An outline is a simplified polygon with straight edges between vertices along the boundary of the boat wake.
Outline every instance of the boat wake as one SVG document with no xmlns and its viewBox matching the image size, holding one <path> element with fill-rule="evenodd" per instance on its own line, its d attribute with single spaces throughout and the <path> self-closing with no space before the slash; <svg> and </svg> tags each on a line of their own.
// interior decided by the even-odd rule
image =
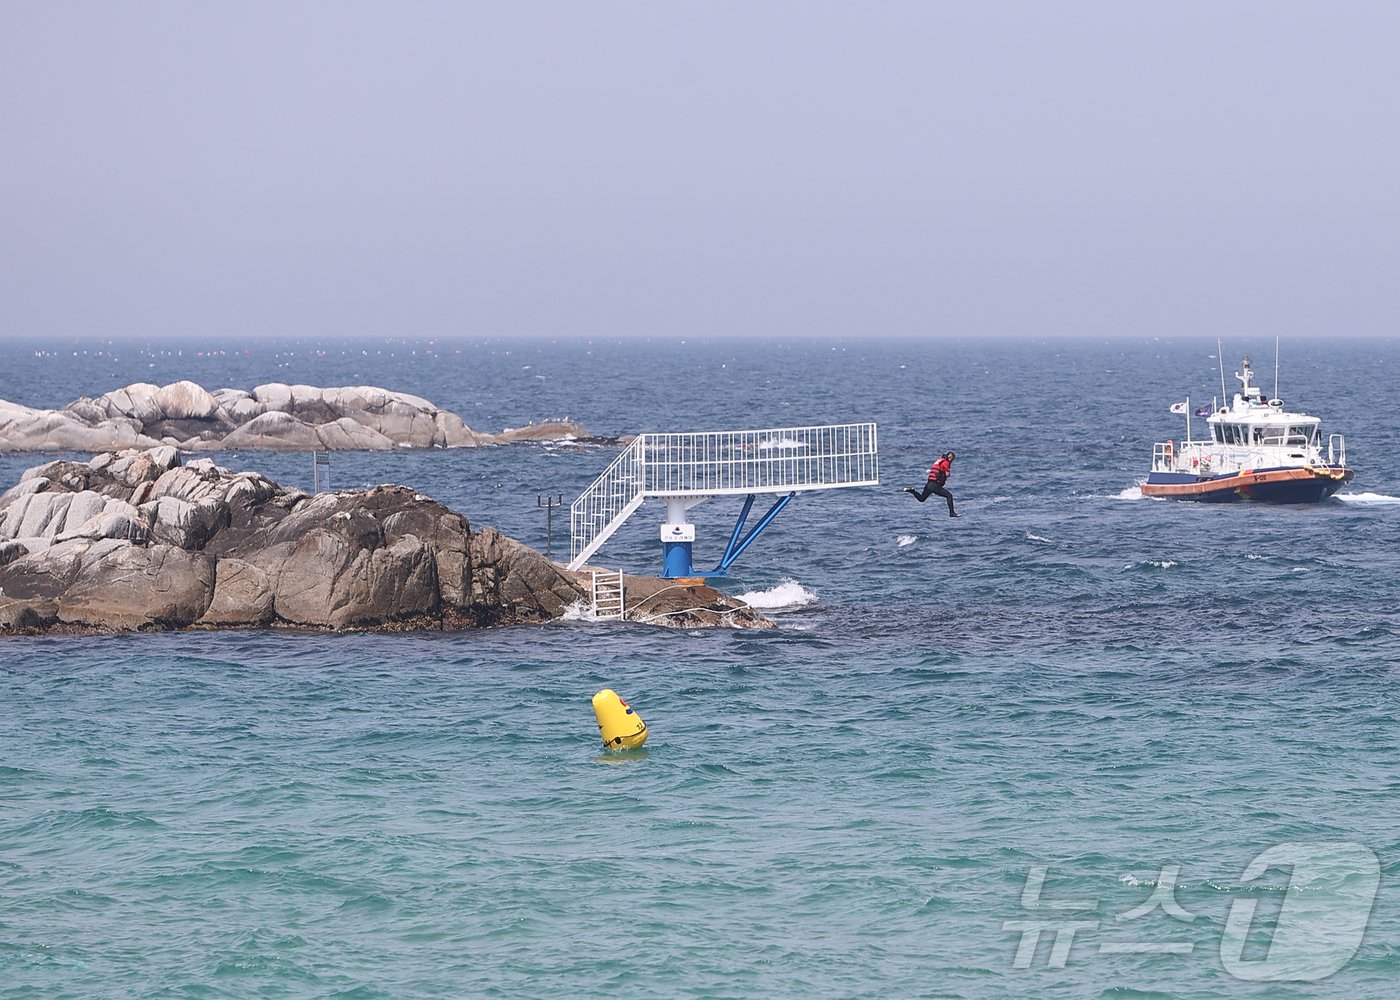
<svg viewBox="0 0 1400 1000">
<path fill-rule="evenodd" d="M 1101 493 L 1077 494 L 1078 498 L 1092 500 L 1109 500 L 1132 501 L 1147 499 L 1161 499 L 1156 497 L 1144 497 L 1141 488 L 1141 484 L 1136 484 L 1117 493 Z"/>
<path fill-rule="evenodd" d="M 803 587 L 799 582 L 789 578 L 784 578 L 775 586 L 767 590 L 755 591 L 739 595 L 737 599 L 743 601 L 752 607 L 766 611 L 778 611 L 789 610 L 810 605 L 817 601 L 817 595 Z"/>
<path fill-rule="evenodd" d="M 1379 505 L 1400 503 L 1400 497 L 1393 496 L 1371 492 L 1362 492 L 1358 493 L 1335 493 L 1335 499 L 1356 504 L 1374 504 Z"/>
</svg>

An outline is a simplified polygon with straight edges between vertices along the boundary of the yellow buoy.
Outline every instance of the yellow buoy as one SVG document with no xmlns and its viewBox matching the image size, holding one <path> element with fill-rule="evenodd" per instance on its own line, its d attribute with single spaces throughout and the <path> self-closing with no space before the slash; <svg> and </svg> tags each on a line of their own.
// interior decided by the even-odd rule
<svg viewBox="0 0 1400 1000">
<path fill-rule="evenodd" d="M 603 689 L 593 696 L 592 702 L 604 745 L 606 749 L 636 749 L 642 747 L 649 734 L 645 723 L 616 692 L 610 689 Z"/>
</svg>

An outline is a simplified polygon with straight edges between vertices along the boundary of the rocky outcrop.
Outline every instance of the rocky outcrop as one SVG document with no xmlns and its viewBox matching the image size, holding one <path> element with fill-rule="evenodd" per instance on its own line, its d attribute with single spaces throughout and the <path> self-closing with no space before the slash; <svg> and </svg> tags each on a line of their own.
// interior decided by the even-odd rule
<svg viewBox="0 0 1400 1000">
<path fill-rule="evenodd" d="M 465 517 L 404 486 L 310 496 L 251 472 L 231 472 L 206 458 L 184 463 L 174 447 L 100 454 L 88 462 L 54 461 L 29 470 L 0 499 L 0 633 L 69 632 L 282 626 L 333 630 L 473 627 L 555 620 L 587 600 L 588 580 L 490 528 L 473 531 Z M 646 608 L 636 619 L 675 625 L 769 625 L 765 618 L 711 590 L 633 576 L 628 581 L 629 602 Z M 185 401 L 195 410 L 203 403 L 192 396 Z"/>
<path fill-rule="evenodd" d="M 548 421 L 494 435 L 473 431 L 459 416 L 417 396 L 370 386 L 321 388 L 307 385 L 265 384 L 248 391 L 224 387 L 211 392 L 191 381 L 180 381 L 164 386 L 140 382 L 96 397 L 82 397 L 60 410 L 35 409 L 0 399 L 0 451 L 68 451 L 89 452 L 170 445 L 193 451 L 240 450 L 387 450 L 397 448 L 448 448 L 588 438 L 588 431 L 571 421 Z"/>
</svg>

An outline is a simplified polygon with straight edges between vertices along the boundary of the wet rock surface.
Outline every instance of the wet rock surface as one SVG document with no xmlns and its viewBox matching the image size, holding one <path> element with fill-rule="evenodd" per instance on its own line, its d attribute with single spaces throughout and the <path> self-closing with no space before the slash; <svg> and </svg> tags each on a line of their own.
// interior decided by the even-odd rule
<svg viewBox="0 0 1400 1000">
<path fill-rule="evenodd" d="M 314 495 L 280 485 L 255 472 L 232 472 L 206 458 L 185 462 L 174 447 L 100 454 L 88 462 L 56 461 L 30 469 L 0 497 L 0 633 L 81 632 L 277 626 L 334 630 L 386 630 L 475 627 L 544 622 L 563 617 L 589 602 L 589 574 L 570 572 L 544 555 L 489 528 L 473 530 L 465 517 L 403 485 Z M 631 620 L 681 626 L 769 626 L 766 618 L 710 589 L 641 576 L 626 580 Z"/>
</svg>

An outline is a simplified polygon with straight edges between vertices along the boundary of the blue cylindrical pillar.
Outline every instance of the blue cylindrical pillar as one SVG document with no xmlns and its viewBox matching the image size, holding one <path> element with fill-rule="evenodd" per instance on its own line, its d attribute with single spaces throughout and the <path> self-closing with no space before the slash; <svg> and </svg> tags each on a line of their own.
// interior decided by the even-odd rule
<svg viewBox="0 0 1400 1000">
<path fill-rule="evenodd" d="M 678 542 L 668 542 L 663 542 L 663 578 L 678 578 L 694 576 L 692 561 L 692 551 L 693 543 L 688 541 Z"/>
<path fill-rule="evenodd" d="M 663 545 L 663 578 L 677 578 L 694 576 L 692 552 L 695 535 L 695 525 L 682 521 L 669 521 L 661 525 L 660 538 Z M 684 509 L 679 512 L 684 515 Z"/>
</svg>

